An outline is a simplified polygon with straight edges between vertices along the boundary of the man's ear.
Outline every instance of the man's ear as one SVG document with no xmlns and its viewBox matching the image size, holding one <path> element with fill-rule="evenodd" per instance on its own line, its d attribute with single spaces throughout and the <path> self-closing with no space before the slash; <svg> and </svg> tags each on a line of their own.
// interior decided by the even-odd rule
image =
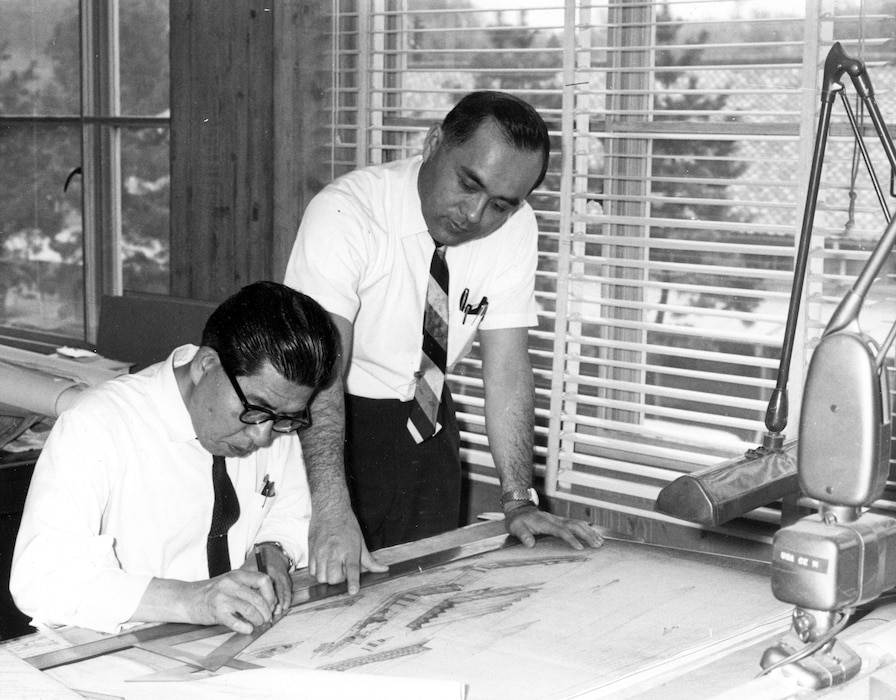
<svg viewBox="0 0 896 700">
<path fill-rule="evenodd" d="M 197 351 L 190 363 L 190 375 L 191 379 L 194 384 L 198 383 L 201 378 L 211 370 L 217 368 L 221 364 L 218 354 L 213 348 L 206 346 L 201 346 Z"/>
<path fill-rule="evenodd" d="M 430 128 L 424 140 L 423 149 L 423 160 L 427 161 L 438 147 L 441 142 L 443 133 L 440 125 L 434 123 Z"/>
</svg>

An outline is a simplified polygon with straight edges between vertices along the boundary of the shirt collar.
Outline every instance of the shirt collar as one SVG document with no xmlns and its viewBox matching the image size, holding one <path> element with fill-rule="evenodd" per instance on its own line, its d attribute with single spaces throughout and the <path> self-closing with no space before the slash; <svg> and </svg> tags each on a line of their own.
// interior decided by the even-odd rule
<svg viewBox="0 0 896 700">
<path fill-rule="evenodd" d="M 177 348 L 161 363 L 155 367 L 157 373 L 156 380 L 159 384 L 158 403 L 161 419 L 168 434 L 168 439 L 172 442 L 188 442 L 196 439 L 196 435 L 192 420 L 182 397 L 174 372 L 174 368 L 186 364 L 192 360 L 198 350 L 197 346 L 189 344 Z"/>
<path fill-rule="evenodd" d="M 402 201 L 402 229 L 408 236 L 413 235 L 428 234 L 428 228 L 422 213 L 422 207 L 417 184 L 420 167 L 422 163 L 422 156 L 415 156 L 405 174 L 406 181 L 403 189 L 406 194 Z"/>
</svg>

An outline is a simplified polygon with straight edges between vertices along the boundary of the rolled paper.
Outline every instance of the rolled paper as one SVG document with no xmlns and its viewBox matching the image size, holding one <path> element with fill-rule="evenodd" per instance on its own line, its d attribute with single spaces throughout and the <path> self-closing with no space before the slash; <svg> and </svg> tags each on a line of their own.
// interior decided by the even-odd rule
<svg viewBox="0 0 896 700">
<path fill-rule="evenodd" d="M 20 408 L 26 411 L 55 418 L 68 407 L 77 395 L 86 388 L 86 385 L 69 378 L 62 377 L 0 361 L 0 403 Z"/>
</svg>

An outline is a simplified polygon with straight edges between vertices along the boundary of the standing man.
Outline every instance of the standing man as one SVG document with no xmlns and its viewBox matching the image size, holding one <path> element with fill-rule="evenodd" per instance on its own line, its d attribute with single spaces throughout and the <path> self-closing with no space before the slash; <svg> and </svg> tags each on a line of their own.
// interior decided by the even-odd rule
<svg viewBox="0 0 896 700">
<path fill-rule="evenodd" d="M 357 559 L 365 569 L 371 566 L 370 555 L 358 542 L 341 479 L 343 413 L 345 429 L 345 470 L 352 504 L 369 550 L 424 537 L 458 527 L 461 479 L 459 436 L 450 393 L 440 376 L 469 350 L 477 331 L 481 343 L 487 437 L 500 480 L 507 530 L 529 547 L 540 532 L 561 537 L 575 548 L 600 545 L 600 538 L 583 522 L 557 517 L 538 509 L 533 487 L 534 380 L 527 349 L 527 328 L 537 323 L 534 293 L 538 233 L 535 215 L 524 199 L 543 181 L 549 160 L 549 136 L 543 120 L 528 103 L 505 93 L 485 91 L 468 94 L 425 137 L 422 156 L 361 169 L 335 180 L 313 199 L 305 212 L 287 268 L 285 283 L 315 297 L 330 313 L 342 339 L 345 402 L 336 383 L 315 400 L 316 423 L 303 440 L 316 515 L 325 519 L 312 525 L 310 571 L 321 581 L 357 580 Z"/>
<path fill-rule="evenodd" d="M 292 598 L 290 568 L 307 562 L 307 539 L 311 506 L 297 432 L 311 423 L 308 406 L 313 395 L 330 381 L 338 355 L 338 339 L 327 313 L 313 300 L 281 284 L 262 282 L 247 286 L 217 307 L 206 324 L 200 346 L 181 345 L 164 361 L 135 374 L 119 377 L 87 390 L 57 420 L 34 470 L 14 553 L 10 589 L 19 608 L 41 624 L 68 624 L 114 633 L 130 622 L 182 622 L 225 625 L 241 634 L 286 613 Z M 266 560 L 268 575 L 257 572 L 255 550 Z"/>
</svg>

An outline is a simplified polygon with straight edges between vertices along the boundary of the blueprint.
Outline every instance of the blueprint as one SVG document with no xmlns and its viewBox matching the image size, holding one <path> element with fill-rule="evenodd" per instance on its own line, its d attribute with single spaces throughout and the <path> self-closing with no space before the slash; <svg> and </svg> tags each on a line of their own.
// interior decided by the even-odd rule
<svg viewBox="0 0 896 700">
<path fill-rule="evenodd" d="M 768 576 L 726 562 L 650 546 L 608 541 L 601 549 L 575 550 L 551 538 L 530 549 L 516 546 L 367 587 L 354 597 L 344 595 L 292 608 L 288 616 L 244 652 L 240 658 L 255 663 L 280 662 L 308 669 L 456 681 L 466 684 L 469 700 L 568 698 L 609 685 L 650 666 L 779 619 L 784 630 L 791 608 L 773 599 Z M 746 678 L 759 669 L 745 669 Z"/>
</svg>

